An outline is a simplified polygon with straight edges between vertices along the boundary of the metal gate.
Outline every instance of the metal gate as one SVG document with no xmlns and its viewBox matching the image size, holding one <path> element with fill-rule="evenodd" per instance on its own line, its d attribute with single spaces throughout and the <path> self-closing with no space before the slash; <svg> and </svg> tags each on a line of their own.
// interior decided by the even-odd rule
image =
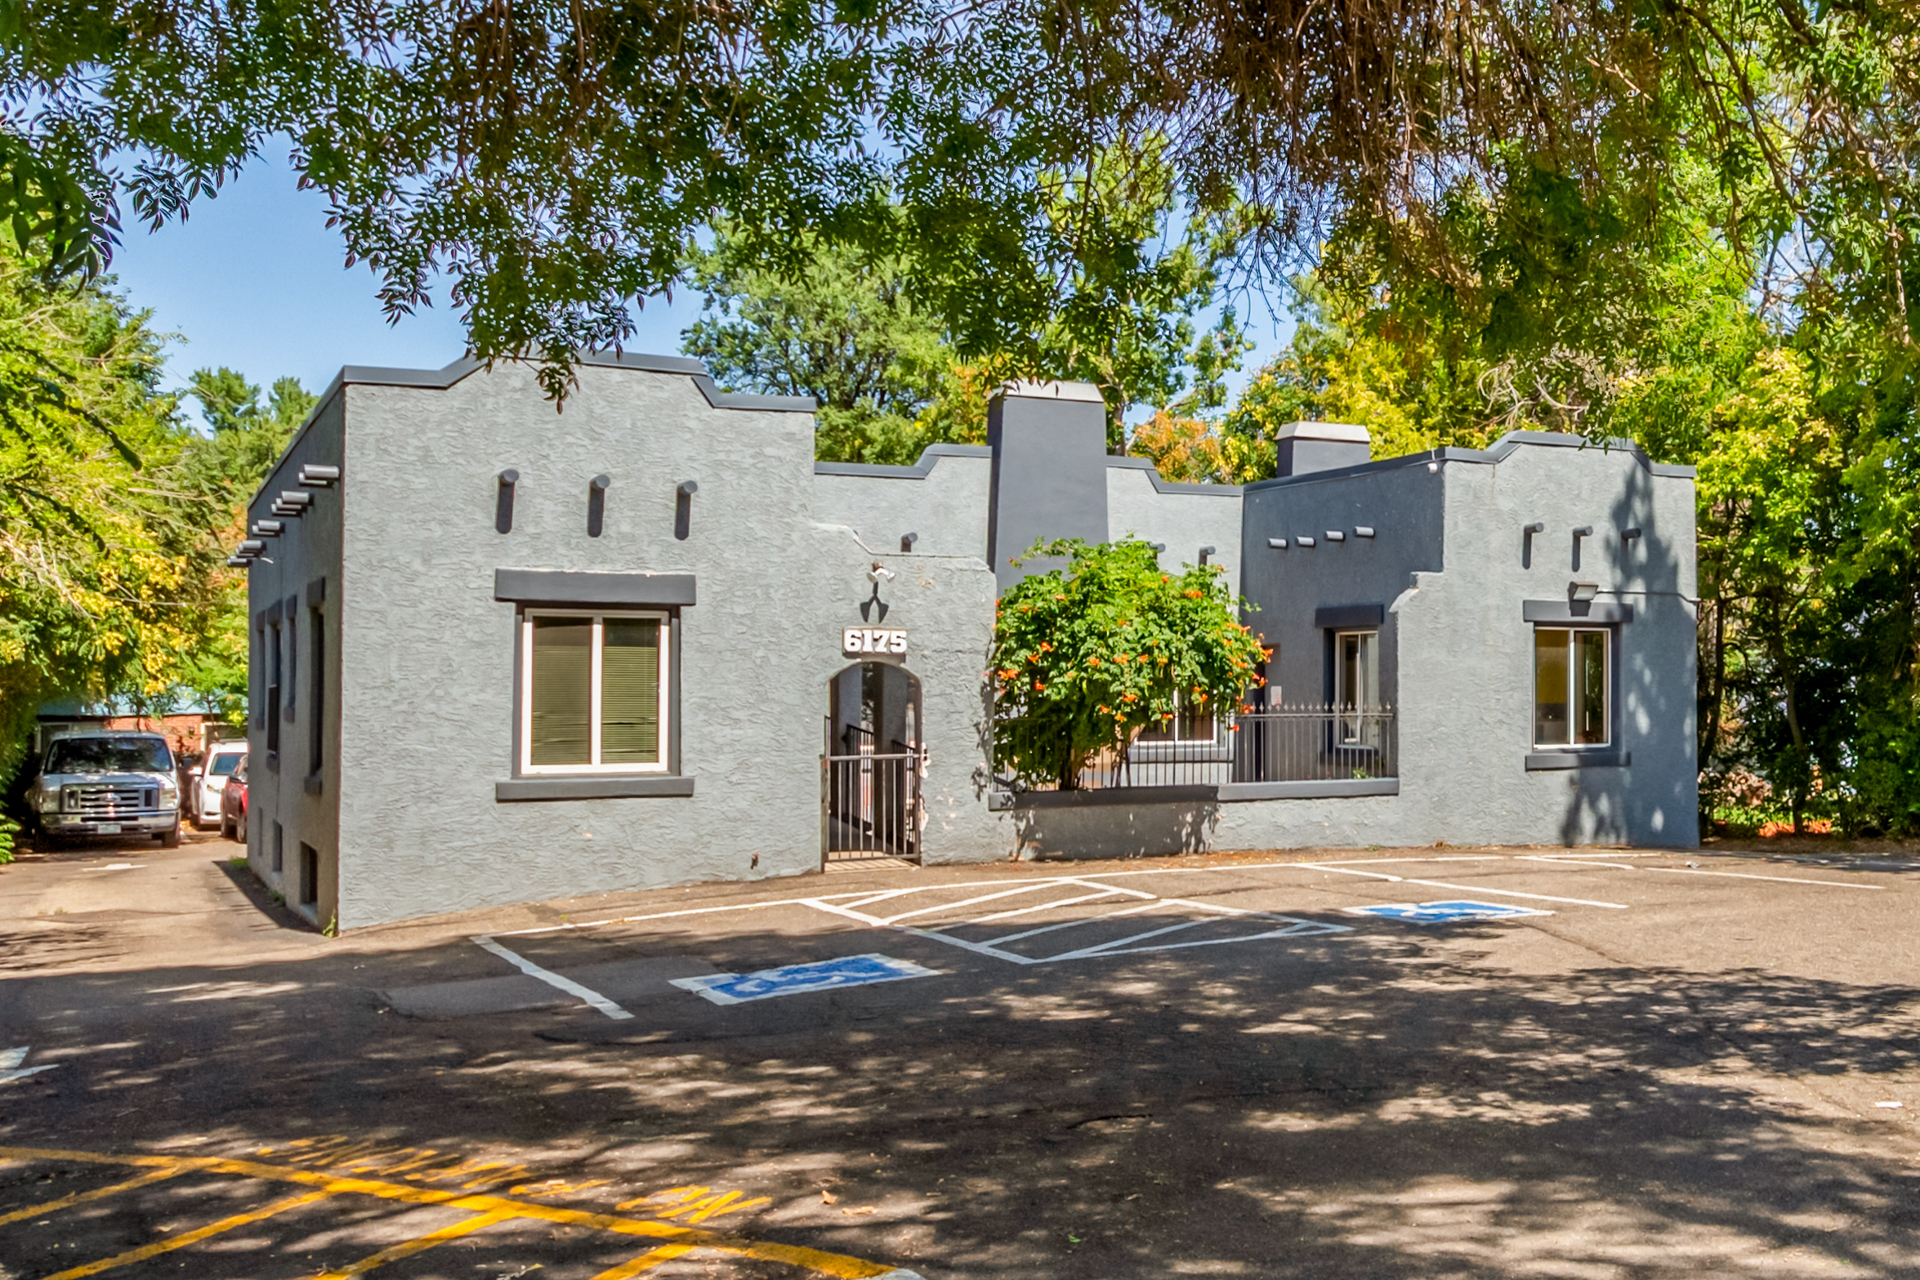
<svg viewBox="0 0 1920 1280">
<path fill-rule="evenodd" d="M 855 732 L 848 744 L 856 749 L 850 753 L 822 755 L 825 855 L 828 861 L 882 857 L 918 860 L 924 815 L 920 785 L 924 770 L 924 751 L 914 750 L 881 752 L 874 750 L 869 736 Z"/>
</svg>

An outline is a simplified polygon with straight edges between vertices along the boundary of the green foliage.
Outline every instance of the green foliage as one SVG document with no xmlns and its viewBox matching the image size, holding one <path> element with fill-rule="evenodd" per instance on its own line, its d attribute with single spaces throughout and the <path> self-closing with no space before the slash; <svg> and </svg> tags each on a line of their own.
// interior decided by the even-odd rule
<svg viewBox="0 0 1920 1280">
<path fill-rule="evenodd" d="M 245 536 L 245 506 L 318 400 L 294 378 L 276 379 L 263 405 L 260 389 L 234 370 L 224 368 L 196 370 L 189 380 L 189 393 L 200 401 L 211 435 L 189 437 L 182 454 L 180 468 L 183 486 L 203 500 L 212 514 L 215 535 L 209 551 L 217 557 Z M 204 624 L 202 643 L 178 661 L 176 691 L 190 695 L 214 714 L 234 725 L 245 722 L 249 635 L 247 623 L 247 586 L 244 574 L 226 572 L 219 564 L 208 564 L 205 570 L 215 577 L 215 596 Z"/>
<path fill-rule="evenodd" d="M 59 696 L 121 697 L 142 705 L 165 696 L 183 660 L 200 644 L 214 599 L 208 504 L 184 484 L 181 461 L 188 434 L 175 422 L 173 400 L 156 392 L 160 340 L 124 302 L 98 285 L 50 288 L 38 282 L 38 265 L 0 249 L 0 777 L 16 768 L 39 706 Z"/>
<path fill-rule="evenodd" d="M 1034 546 L 1029 556 L 1070 557 L 1067 567 L 1026 578 L 1006 592 L 999 604 L 989 678 L 995 696 L 994 765 L 1026 784 L 1078 788 L 1081 771 L 1103 753 L 1121 762 L 1139 730 L 1171 719 L 1178 699 L 1190 715 L 1235 708 L 1243 691 L 1262 680 L 1255 669 L 1265 654 L 1249 629 L 1237 619 L 1244 602 L 1233 599 L 1220 580 L 1220 566 L 1186 566 L 1177 574 L 1164 572 L 1151 545 L 1132 539 L 1094 546 L 1073 540 Z"/>
<path fill-rule="evenodd" d="M 683 351 L 704 360 L 721 386 L 772 394 L 812 396 L 818 403 L 816 457 L 826 460 L 901 464 L 915 461 L 926 444 L 962 437 L 939 428 L 952 418 L 932 412 L 946 392 L 953 360 L 937 321 L 910 302 L 898 258 L 878 258 L 806 237 L 811 248 L 805 269 L 793 274 L 770 264 L 724 222 L 714 231 L 714 248 L 689 251 L 690 282 L 705 294 L 703 316 L 683 333 Z"/>
</svg>

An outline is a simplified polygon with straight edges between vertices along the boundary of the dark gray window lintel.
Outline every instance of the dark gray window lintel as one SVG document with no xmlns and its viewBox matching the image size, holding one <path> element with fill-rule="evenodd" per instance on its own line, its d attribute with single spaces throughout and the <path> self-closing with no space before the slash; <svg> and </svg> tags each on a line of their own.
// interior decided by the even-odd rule
<svg viewBox="0 0 1920 1280">
<path fill-rule="evenodd" d="M 528 605 L 551 605 L 677 607 L 695 605 L 695 575 L 675 573 L 634 573 L 566 571 L 496 568 L 494 594 L 496 600 Z"/>
<path fill-rule="evenodd" d="M 1315 611 L 1313 626 L 1318 629 L 1339 629 L 1380 626 L 1384 622 L 1385 605 L 1380 603 L 1318 607 Z"/>
<path fill-rule="evenodd" d="M 1523 620 L 1530 623 L 1591 624 L 1629 623 L 1633 621 L 1634 609 L 1630 604 L 1595 601 L 1527 600 L 1523 602 Z"/>
</svg>

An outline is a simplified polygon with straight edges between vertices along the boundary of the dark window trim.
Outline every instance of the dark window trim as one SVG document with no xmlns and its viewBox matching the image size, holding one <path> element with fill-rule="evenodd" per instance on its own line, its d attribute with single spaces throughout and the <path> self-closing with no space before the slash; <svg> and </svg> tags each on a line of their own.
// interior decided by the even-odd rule
<svg viewBox="0 0 1920 1280">
<path fill-rule="evenodd" d="M 1588 749 L 1544 750 L 1531 751 L 1526 755 L 1525 768 L 1529 771 L 1538 771 L 1631 766 L 1631 752 L 1613 747 L 1597 747 Z"/>
<path fill-rule="evenodd" d="M 495 802 L 506 802 L 655 797 L 685 797 L 693 795 L 695 779 L 689 776 L 655 774 L 627 777 L 595 775 L 568 777 L 546 775 L 495 781 Z"/>
<path fill-rule="evenodd" d="M 1317 629 L 1340 630 L 1356 630 L 1381 627 L 1384 623 L 1385 605 L 1380 603 L 1316 607 L 1313 626 Z"/>
<path fill-rule="evenodd" d="M 694 574 L 590 572 L 497 568 L 495 572 L 494 599 L 522 606 L 569 607 L 602 609 L 687 607 L 696 604 L 696 583 Z"/>
<path fill-rule="evenodd" d="M 1632 623 L 1635 609 L 1630 604 L 1595 601 L 1579 602 L 1560 599 L 1556 600 L 1523 600 L 1523 618 L 1524 622 L 1557 625 L 1577 625 L 1597 626 Z"/>
</svg>

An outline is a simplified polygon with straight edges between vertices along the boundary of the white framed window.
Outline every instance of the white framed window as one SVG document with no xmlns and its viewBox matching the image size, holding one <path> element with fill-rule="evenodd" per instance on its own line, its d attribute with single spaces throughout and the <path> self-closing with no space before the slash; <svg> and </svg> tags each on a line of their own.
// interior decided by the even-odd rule
<svg viewBox="0 0 1920 1280">
<path fill-rule="evenodd" d="M 1170 719 L 1146 726 L 1135 736 L 1138 742 L 1148 744 L 1167 744 L 1191 746 L 1213 746 L 1219 741 L 1218 722 L 1212 707 L 1195 708 L 1184 691 L 1176 690 L 1174 696 L 1175 711 Z"/>
<path fill-rule="evenodd" d="M 1374 734 L 1367 713 L 1377 713 L 1381 706 L 1378 669 L 1378 632 L 1373 630 L 1336 632 L 1334 638 L 1334 702 L 1339 714 L 1338 726 L 1341 744 L 1366 744 Z"/>
<path fill-rule="evenodd" d="M 1602 747 L 1610 744 L 1611 630 L 1606 628 L 1564 628 L 1540 626 L 1534 630 L 1534 745 L 1542 747 Z"/>
<path fill-rule="evenodd" d="M 670 698 L 669 617 L 665 613 L 529 610 L 522 617 L 521 655 L 520 768 L 524 774 L 665 772 L 669 767 Z"/>
</svg>

